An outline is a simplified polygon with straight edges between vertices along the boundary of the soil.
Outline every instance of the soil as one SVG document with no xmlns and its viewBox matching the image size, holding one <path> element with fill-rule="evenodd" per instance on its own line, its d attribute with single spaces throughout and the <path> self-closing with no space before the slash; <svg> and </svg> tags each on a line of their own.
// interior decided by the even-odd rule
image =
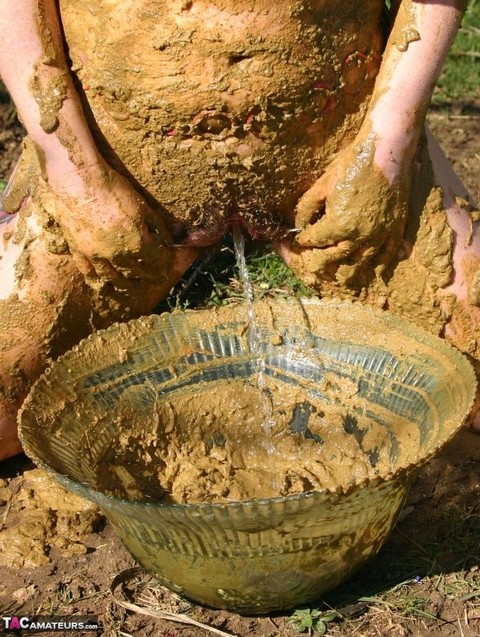
<svg viewBox="0 0 480 637">
<path fill-rule="evenodd" d="M 25 134 L 24 130 L 18 121 L 15 108 L 3 91 L 0 84 L 0 179 L 7 180 L 13 169 L 20 155 L 21 147 L 21 142 Z"/>
<path fill-rule="evenodd" d="M 93 616 L 103 625 L 98 631 L 56 634 L 115 635 L 154 635 L 164 637 L 191 637 L 209 634 L 205 628 L 152 617 L 124 607 L 117 601 L 132 602 L 195 620 L 239 637 L 270 636 L 294 636 L 298 631 L 287 614 L 264 617 L 244 617 L 224 611 L 215 611 L 190 604 L 152 583 L 144 573 L 125 570 L 134 567 L 134 561 L 124 549 L 101 514 L 72 500 L 58 488 L 45 483 L 45 479 L 25 456 L 19 456 L 0 465 L 0 525 L 11 545 L 20 540 L 23 549 L 29 538 L 20 533 L 26 516 L 40 521 L 48 530 L 41 545 L 32 546 L 30 562 L 0 566 L 0 610 L 2 615 Z M 434 637 L 472 636 L 480 634 L 480 554 L 478 538 L 480 531 L 480 480 L 478 474 L 480 455 L 480 437 L 463 430 L 450 445 L 421 471 L 414 484 L 401 518 L 384 549 L 363 571 L 318 604 L 335 608 L 342 618 L 328 623 L 328 634 L 342 636 L 417 637 L 428 635 Z M 449 111 L 431 111 L 430 124 L 455 167 L 475 198 L 480 199 L 480 103 L 454 105 Z M 10 104 L 4 99 L 0 103 L 0 178 L 7 178 L 19 154 L 19 144 L 23 134 Z M 70 506 L 79 524 L 65 523 L 64 510 Z M 381 596 L 388 589 L 390 593 L 387 604 Z M 110 590 L 115 577 L 116 586 L 113 596 Z M 41 507 L 31 505 L 34 499 Z"/>
</svg>

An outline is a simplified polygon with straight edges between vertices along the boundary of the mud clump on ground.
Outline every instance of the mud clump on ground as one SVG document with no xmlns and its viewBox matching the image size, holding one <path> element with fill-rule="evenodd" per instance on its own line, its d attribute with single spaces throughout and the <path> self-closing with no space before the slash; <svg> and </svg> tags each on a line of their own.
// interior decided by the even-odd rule
<svg viewBox="0 0 480 637">
<path fill-rule="evenodd" d="M 254 376 L 247 383 L 243 380 L 216 382 L 170 396 L 157 404 L 157 400 L 145 401 L 144 388 L 131 388 L 121 400 L 114 418 L 118 432 L 105 453 L 94 466 L 95 477 L 92 486 L 105 493 L 133 500 L 157 500 L 177 503 L 238 501 L 254 498 L 268 498 L 325 489 L 334 490 L 349 488 L 388 470 L 390 466 L 390 445 L 382 428 L 344 405 L 332 404 L 311 396 L 303 389 L 269 378 L 261 383 L 261 390 Z"/>
<path fill-rule="evenodd" d="M 33 469 L 24 472 L 23 476 L 11 481 L 0 480 L 0 504 L 5 507 L 2 526 L 0 528 L 0 565 L 16 568 L 25 568 L 38 567 L 51 562 L 51 551 L 57 548 L 62 556 L 84 555 L 87 551 L 84 541 L 92 533 L 99 530 L 99 526 L 103 524 L 103 517 L 95 506 L 85 500 L 66 491 L 40 469 Z"/>
</svg>

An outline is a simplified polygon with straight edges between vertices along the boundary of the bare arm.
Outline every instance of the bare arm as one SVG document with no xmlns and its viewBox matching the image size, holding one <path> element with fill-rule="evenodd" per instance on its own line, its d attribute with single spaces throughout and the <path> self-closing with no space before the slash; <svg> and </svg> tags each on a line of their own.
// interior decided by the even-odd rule
<svg viewBox="0 0 480 637">
<path fill-rule="evenodd" d="M 158 212 L 151 209 L 129 181 L 109 167 L 98 151 L 84 115 L 67 63 L 55 0 L 0 0 L 0 75 L 10 93 L 29 136 L 39 150 L 45 167 L 45 176 L 53 195 L 53 204 L 49 202 L 49 212 L 61 226 L 76 264 L 87 279 L 101 281 L 125 278 L 155 283 L 168 290 L 170 285 L 195 257 L 193 249 L 173 250 L 168 247 L 171 242 L 165 223 Z"/>
<path fill-rule="evenodd" d="M 466 8 L 467 0 L 402 0 L 399 4 L 392 31 L 387 45 L 367 116 L 359 136 L 373 132 L 375 136 L 375 162 L 391 179 L 412 160 L 433 90 Z"/>
<path fill-rule="evenodd" d="M 368 109 L 362 125 L 352 144 L 342 151 L 336 159 L 300 200 L 297 206 L 296 226 L 303 229 L 295 240 L 296 247 L 322 248 L 321 258 L 324 270 L 332 271 L 332 265 L 353 256 L 359 265 L 368 262 L 386 265 L 396 250 L 401 239 L 408 208 L 411 166 L 433 90 L 466 7 L 466 0 L 402 0 L 397 2 L 398 8 Z"/>
<path fill-rule="evenodd" d="M 69 185 L 81 187 L 79 172 L 92 171 L 101 167 L 103 162 L 97 151 L 85 118 L 67 66 L 57 12 L 55 0 L 0 0 L 0 74 L 15 103 L 20 117 L 30 137 L 43 152 L 48 179 L 53 188 L 64 188 Z"/>
</svg>

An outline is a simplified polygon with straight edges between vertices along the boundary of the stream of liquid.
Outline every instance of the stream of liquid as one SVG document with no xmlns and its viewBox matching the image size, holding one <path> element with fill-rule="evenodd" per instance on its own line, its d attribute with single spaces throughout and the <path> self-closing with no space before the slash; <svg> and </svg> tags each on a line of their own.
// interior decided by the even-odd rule
<svg viewBox="0 0 480 637">
<path fill-rule="evenodd" d="M 260 391 L 261 399 L 261 407 L 264 413 L 264 418 L 262 423 L 262 427 L 265 434 L 265 443 L 269 452 L 273 452 L 275 450 L 272 438 L 272 433 L 275 427 L 275 420 L 273 414 L 273 405 L 271 393 L 266 383 L 265 368 L 265 359 L 262 351 L 258 325 L 256 319 L 254 305 L 254 292 L 248 272 L 245 255 L 245 237 L 239 226 L 234 225 L 232 231 L 233 236 L 236 261 L 240 279 L 243 287 L 246 303 L 249 328 L 249 342 L 251 350 L 256 355 L 257 386 Z"/>
</svg>

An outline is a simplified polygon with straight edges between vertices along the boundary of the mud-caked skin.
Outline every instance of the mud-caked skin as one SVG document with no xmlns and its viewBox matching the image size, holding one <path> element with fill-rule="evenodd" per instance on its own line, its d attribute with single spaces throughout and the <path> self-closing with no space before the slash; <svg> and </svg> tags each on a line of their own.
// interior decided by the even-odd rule
<svg viewBox="0 0 480 637">
<path fill-rule="evenodd" d="M 433 141 L 421 132 L 430 94 L 464 10 L 463 3 L 450 0 L 436 6 L 425 0 L 401 0 L 389 17 L 383 2 L 264 0 L 98 0 L 60 0 L 58 11 L 55 1 L 20 0 L 14 4 L 0 0 L 0 34 L 5 34 L 0 60 L 0 71 L 29 134 L 20 162 L 7 188 L 0 220 L 0 458 L 18 452 L 15 416 L 31 384 L 48 363 L 94 329 L 150 312 L 203 248 L 218 242 L 234 223 L 255 238 L 271 242 L 297 275 L 324 295 L 357 298 L 404 315 L 440 335 L 446 335 L 475 358 L 480 358 L 478 293 L 480 244 L 473 226 L 473 205 Z"/>
<path fill-rule="evenodd" d="M 154 248 L 160 275 L 147 280 L 123 277 L 110 280 L 90 279 L 88 284 L 76 266 L 62 232 L 55 220 L 54 206 L 61 204 L 42 177 L 35 147 L 26 139 L 22 157 L 14 177 L 21 184 L 28 175 L 28 190 L 20 211 L 12 219 L 2 214 L 0 221 L 0 281 L 0 318 L 2 329 L 0 340 L 0 386 L 1 412 L 4 419 L 14 423 L 17 411 L 30 387 L 32 380 L 42 372 L 46 365 L 97 328 L 105 327 L 115 321 L 147 313 L 171 288 L 175 280 L 173 249 L 166 249 L 159 240 Z M 18 449 L 15 430 L 11 427 L 2 431 L 3 435 L 2 450 L 7 455 Z"/>
<path fill-rule="evenodd" d="M 385 42 L 384 6 L 379 0 L 371 1 L 361 10 L 342 0 L 327 3 L 322 0 L 269 2 L 265 0 L 138 2 L 94 3 L 71 0 L 61 1 L 62 20 L 73 65 L 94 124 L 99 127 L 98 145 L 110 162 L 119 161 L 159 205 L 177 239 L 211 244 L 223 235 L 231 219 L 243 222 L 255 236 L 270 240 L 295 223 L 293 218 L 296 202 L 324 170 L 334 153 L 349 139 L 361 120 L 362 107 L 371 93 Z M 97 22 L 107 25 L 99 36 Z"/>
</svg>

